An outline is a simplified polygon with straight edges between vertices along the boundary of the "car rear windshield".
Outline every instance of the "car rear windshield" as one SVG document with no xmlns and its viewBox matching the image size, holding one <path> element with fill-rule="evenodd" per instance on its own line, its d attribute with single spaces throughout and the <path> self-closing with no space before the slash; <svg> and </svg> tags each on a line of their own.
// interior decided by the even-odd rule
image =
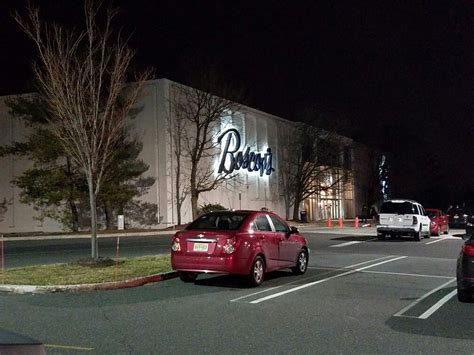
<svg viewBox="0 0 474 355">
<path fill-rule="evenodd" d="M 438 217 L 438 213 L 435 211 L 431 211 L 427 210 L 426 213 L 428 217 L 432 219 L 433 218 L 434 218 Z"/>
<path fill-rule="evenodd" d="M 415 205 L 410 202 L 393 202 L 389 201 L 391 202 L 386 202 L 382 205 L 380 213 L 395 214 L 418 214 L 418 211 Z"/>
<path fill-rule="evenodd" d="M 202 216 L 197 219 L 189 225 L 186 229 L 189 230 L 238 230 L 247 216 L 248 216 L 248 213 L 242 213 L 218 212 L 214 212 Z"/>
</svg>

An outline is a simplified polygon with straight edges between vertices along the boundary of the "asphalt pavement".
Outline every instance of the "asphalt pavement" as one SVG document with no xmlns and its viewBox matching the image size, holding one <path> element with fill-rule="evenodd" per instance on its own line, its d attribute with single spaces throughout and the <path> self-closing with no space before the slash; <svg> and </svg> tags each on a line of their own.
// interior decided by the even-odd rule
<svg viewBox="0 0 474 355">
<path fill-rule="evenodd" d="M 425 239 L 418 243 L 409 239 L 377 241 L 372 230 L 359 234 L 346 230 L 339 232 L 301 228 L 309 242 L 311 250 L 309 269 L 305 275 L 295 277 L 288 270 L 268 274 L 261 288 L 248 288 L 239 277 L 206 275 L 200 276 L 195 283 L 186 284 L 176 279 L 131 289 L 73 294 L 22 295 L 0 294 L 1 315 L 0 329 L 41 341 L 47 351 L 104 353 L 129 352 L 147 352 L 165 354 L 193 354 L 208 353 L 231 354 L 291 353 L 358 354 L 386 353 L 473 354 L 474 345 L 474 304 L 463 304 L 456 300 L 455 279 L 456 259 L 462 244 L 461 238 L 452 235 Z"/>
</svg>

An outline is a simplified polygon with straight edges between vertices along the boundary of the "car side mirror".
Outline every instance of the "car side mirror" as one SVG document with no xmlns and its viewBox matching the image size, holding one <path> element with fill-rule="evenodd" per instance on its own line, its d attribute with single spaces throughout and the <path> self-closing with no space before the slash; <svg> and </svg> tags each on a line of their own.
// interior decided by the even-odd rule
<svg viewBox="0 0 474 355">
<path fill-rule="evenodd" d="M 294 234 L 299 233 L 299 231 L 297 227 L 293 226 L 291 226 L 290 229 L 290 234 Z"/>
</svg>

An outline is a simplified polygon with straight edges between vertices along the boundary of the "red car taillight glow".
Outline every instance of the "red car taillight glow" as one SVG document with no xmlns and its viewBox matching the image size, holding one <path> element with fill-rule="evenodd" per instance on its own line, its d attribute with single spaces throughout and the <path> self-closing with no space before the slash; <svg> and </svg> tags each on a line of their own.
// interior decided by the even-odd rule
<svg viewBox="0 0 474 355">
<path fill-rule="evenodd" d="M 469 245 L 465 244 L 463 247 L 463 253 L 466 255 L 470 256 L 474 256 L 474 247 L 473 245 Z"/>
<path fill-rule="evenodd" d="M 171 247 L 172 251 L 176 252 L 181 250 L 180 245 L 180 241 L 178 237 L 175 237 L 173 240 L 172 245 Z"/>
<path fill-rule="evenodd" d="M 233 237 L 226 240 L 226 244 L 223 247 L 224 252 L 227 254 L 232 254 L 235 250 L 237 246 L 237 241 L 235 237 Z"/>
</svg>

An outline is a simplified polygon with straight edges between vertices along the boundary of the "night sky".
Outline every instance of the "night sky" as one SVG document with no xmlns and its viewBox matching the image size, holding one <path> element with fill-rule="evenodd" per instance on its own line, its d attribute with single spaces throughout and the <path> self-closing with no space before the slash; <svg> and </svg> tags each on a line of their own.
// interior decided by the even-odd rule
<svg viewBox="0 0 474 355">
<path fill-rule="evenodd" d="M 117 1 L 113 3 L 123 9 L 115 24 L 133 35 L 130 43 L 137 51 L 136 68 L 155 67 L 155 75 L 186 83 L 181 63 L 196 56 L 210 59 L 219 64 L 225 78 L 246 90 L 245 104 L 293 120 L 309 120 L 387 152 L 391 165 L 392 187 L 396 196 L 417 199 L 428 207 L 446 208 L 448 204 L 474 201 L 473 139 L 474 67 L 474 3 L 470 1 L 376 1 L 372 2 L 338 1 L 161 1 L 144 0 Z M 32 44 L 9 17 L 11 11 L 24 8 L 25 1 L 1 0 L 0 5 L 0 95 L 31 91 L 30 63 L 35 56 Z M 46 18 L 71 25 L 80 26 L 82 13 L 81 1 L 35 1 Z"/>
</svg>

